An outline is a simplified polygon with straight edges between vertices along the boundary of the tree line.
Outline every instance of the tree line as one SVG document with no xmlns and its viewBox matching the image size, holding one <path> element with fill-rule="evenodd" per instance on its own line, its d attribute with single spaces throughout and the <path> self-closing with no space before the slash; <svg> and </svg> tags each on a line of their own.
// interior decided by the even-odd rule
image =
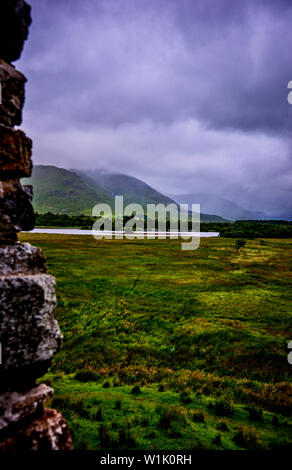
<svg viewBox="0 0 292 470">
<path fill-rule="evenodd" d="M 202 222 L 199 229 L 203 232 L 219 232 L 221 237 L 248 239 L 261 238 L 292 238 L 292 222 L 281 220 L 243 220 L 245 221 L 225 222 Z M 77 216 L 73 216 L 65 214 L 55 214 L 48 212 L 43 214 L 39 213 L 36 214 L 36 227 L 63 227 L 70 228 L 91 229 L 96 219 L 93 217 L 83 215 Z M 122 222 L 124 226 L 131 217 L 125 216 Z M 166 221 L 166 230 L 170 229 L 170 222 L 168 218 Z M 145 215 L 144 222 L 144 228 L 147 229 L 147 219 Z M 189 225 L 189 230 L 192 230 L 191 219 Z M 113 230 L 115 227 L 115 220 L 113 216 Z M 156 219 L 156 226 L 158 229 L 158 222 Z"/>
</svg>

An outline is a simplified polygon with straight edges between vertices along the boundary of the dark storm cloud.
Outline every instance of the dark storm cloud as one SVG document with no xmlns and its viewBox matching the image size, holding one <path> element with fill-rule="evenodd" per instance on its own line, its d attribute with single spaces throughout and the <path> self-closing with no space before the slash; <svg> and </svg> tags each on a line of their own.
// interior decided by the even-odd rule
<svg viewBox="0 0 292 470">
<path fill-rule="evenodd" d="M 69 166 L 109 166 L 114 169 L 136 174 L 170 192 L 169 183 L 178 191 L 192 190 L 191 177 L 207 191 L 214 190 L 213 178 L 217 176 L 216 192 L 240 200 L 245 195 L 246 205 L 252 204 L 256 190 L 261 192 L 260 209 L 279 208 L 290 198 L 287 177 L 291 175 L 291 145 L 292 107 L 287 104 L 287 84 L 292 78 L 291 44 L 292 40 L 292 1 L 280 0 L 60 0 L 31 0 L 33 21 L 30 38 L 19 66 L 29 78 L 25 119 L 26 129 L 34 136 L 37 161 Z M 271 202 L 270 193 L 273 175 L 277 175 L 278 188 Z"/>
<path fill-rule="evenodd" d="M 290 47 L 292 40 L 292 3 L 285 2 L 220 0 L 215 2 L 210 0 L 198 1 L 189 0 L 175 1 L 164 0 L 152 1 L 99 1 L 79 0 L 53 2 L 55 1 L 31 1 L 36 20 L 32 30 L 32 39 L 25 54 L 26 67 L 32 73 L 32 85 L 36 90 L 32 104 L 36 110 L 48 113 L 58 111 L 59 121 L 65 120 L 85 126 L 98 123 L 114 125 L 148 119 L 159 122 L 172 122 L 180 119 L 196 117 L 214 127 L 228 127 L 251 130 L 286 131 L 291 130 L 291 111 L 287 105 L 287 85 L 292 75 L 292 65 Z"/>
</svg>

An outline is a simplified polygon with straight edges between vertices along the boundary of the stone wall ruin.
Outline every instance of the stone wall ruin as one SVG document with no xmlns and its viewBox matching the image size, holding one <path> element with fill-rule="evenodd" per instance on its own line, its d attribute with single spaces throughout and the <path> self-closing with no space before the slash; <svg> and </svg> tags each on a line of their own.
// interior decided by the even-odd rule
<svg viewBox="0 0 292 470">
<path fill-rule="evenodd" d="M 53 356 L 60 347 L 62 337 L 54 313 L 56 304 L 55 289 L 55 279 L 46 273 L 45 257 L 39 248 L 17 241 L 17 232 L 33 229 L 35 219 L 32 204 L 32 186 L 21 186 L 20 178 L 30 176 L 32 169 L 32 141 L 20 130 L 13 129 L 21 124 L 25 93 L 26 78 L 11 63 L 20 57 L 28 32 L 31 21 L 30 6 L 23 0 L 1 0 L 0 7 L 0 79 L 2 91 L 2 102 L 0 106 L 0 332 L 1 354 L 0 375 L 0 450 L 70 450 L 72 446 L 70 433 L 62 415 L 55 410 L 46 408 L 44 404 L 53 395 L 53 390 L 45 384 L 37 385 L 35 381 L 48 370 Z"/>
</svg>

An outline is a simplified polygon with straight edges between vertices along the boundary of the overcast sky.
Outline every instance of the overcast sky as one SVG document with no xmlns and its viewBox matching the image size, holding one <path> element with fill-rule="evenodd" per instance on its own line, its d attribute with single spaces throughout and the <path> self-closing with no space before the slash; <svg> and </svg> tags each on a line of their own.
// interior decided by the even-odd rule
<svg viewBox="0 0 292 470">
<path fill-rule="evenodd" d="M 221 195 L 254 210 L 260 210 L 271 214 L 292 212 L 292 106 L 287 103 L 288 83 L 292 78 L 292 0 L 31 0 L 33 21 L 22 59 L 15 64 L 28 78 L 23 128 L 34 139 L 34 163 L 55 165 L 67 168 L 103 168 L 137 176 L 156 188 L 169 193 L 203 192 Z"/>
</svg>

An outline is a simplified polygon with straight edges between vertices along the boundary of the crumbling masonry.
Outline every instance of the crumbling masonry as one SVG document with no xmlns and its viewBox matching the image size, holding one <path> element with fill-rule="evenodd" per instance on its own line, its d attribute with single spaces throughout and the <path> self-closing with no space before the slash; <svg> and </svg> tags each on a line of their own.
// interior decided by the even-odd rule
<svg viewBox="0 0 292 470">
<path fill-rule="evenodd" d="M 53 395 L 53 390 L 44 384 L 36 385 L 36 379 L 40 377 L 48 370 L 53 356 L 60 348 L 61 334 L 54 316 L 56 303 L 55 292 L 55 279 L 46 273 L 45 259 L 41 250 L 26 243 L 17 242 L 17 232 L 34 228 L 34 214 L 32 206 L 32 187 L 20 185 L 20 178 L 30 176 L 32 168 L 31 158 L 32 142 L 22 131 L 13 129 L 21 124 L 26 78 L 10 64 L 20 57 L 31 21 L 30 6 L 23 0 L 0 0 L 0 79 L 2 91 L 2 102 L 0 106 L 0 341 L 1 345 L 0 384 L 0 450 L 12 449 L 17 450 L 62 450 L 71 449 L 71 437 L 66 423 L 61 415 L 56 410 L 45 408 L 44 403 Z"/>
</svg>

